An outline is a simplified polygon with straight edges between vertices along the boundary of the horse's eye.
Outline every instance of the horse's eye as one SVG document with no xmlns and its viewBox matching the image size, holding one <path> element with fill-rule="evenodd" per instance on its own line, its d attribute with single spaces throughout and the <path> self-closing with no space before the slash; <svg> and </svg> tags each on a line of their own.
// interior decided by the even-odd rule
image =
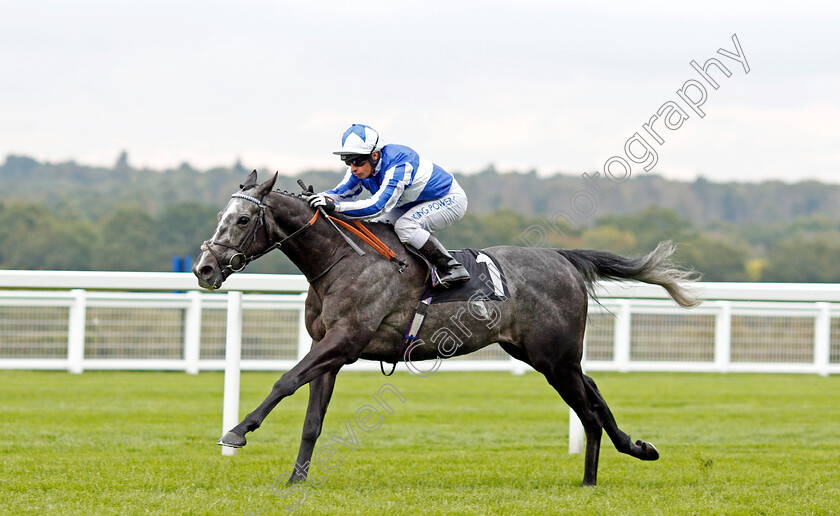
<svg viewBox="0 0 840 516">
<path fill-rule="evenodd" d="M 246 216 L 242 216 L 238 219 L 237 224 L 242 225 L 246 225 L 250 221 L 250 217 Z"/>
</svg>

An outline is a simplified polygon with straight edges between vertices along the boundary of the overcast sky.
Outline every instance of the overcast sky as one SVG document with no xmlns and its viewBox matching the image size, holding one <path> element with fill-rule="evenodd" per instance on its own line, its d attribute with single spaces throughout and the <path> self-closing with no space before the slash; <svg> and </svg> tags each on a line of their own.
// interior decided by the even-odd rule
<svg viewBox="0 0 840 516">
<path fill-rule="evenodd" d="M 537 1 L 250 1 L 0 1 L 0 156 L 23 154 L 42 160 L 111 165 L 123 149 L 134 167 L 172 168 L 185 161 L 200 169 L 242 161 L 247 168 L 268 168 L 287 173 L 340 165 L 332 153 L 346 127 L 359 121 L 375 127 L 387 142 L 406 144 L 450 171 L 473 172 L 493 163 L 500 170 L 536 170 L 541 174 L 599 172 L 613 155 L 629 161 L 633 175 L 651 173 L 627 159 L 625 142 L 638 131 L 659 157 L 653 171 L 673 179 L 692 180 L 700 174 L 712 180 L 758 181 L 766 179 L 840 181 L 840 5 L 836 2 L 775 4 L 731 1 L 622 3 Z M 665 142 L 660 144 L 642 127 L 670 100 L 689 115 L 678 129 L 665 128 L 661 119 L 651 124 Z M 702 119 L 676 94 L 688 80 L 697 80 L 707 90 Z M 710 72 L 720 89 L 712 89 L 689 64 L 693 59 L 701 65 L 714 56 L 732 73 L 728 78 L 714 67 Z M 736 52 L 735 33 L 749 67 L 716 51 Z M 641 142 L 630 148 L 642 156 Z"/>
</svg>

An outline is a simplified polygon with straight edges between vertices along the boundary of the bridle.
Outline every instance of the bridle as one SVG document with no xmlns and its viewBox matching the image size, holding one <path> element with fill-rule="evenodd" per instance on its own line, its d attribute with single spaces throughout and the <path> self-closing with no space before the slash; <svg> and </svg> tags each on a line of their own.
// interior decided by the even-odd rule
<svg viewBox="0 0 840 516">
<path fill-rule="evenodd" d="M 261 228 L 266 228 L 265 215 L 267 206 L 260 199 L 241 193 L 235 193 L 230 197 L 243 199 L 256 204 L 259 208 L 258 216 L 252 219 L 252 224 L 240 243 L 236 246 L 226 243 L 207 240 L 201 246 L 201 251 L 209 251 L 217 261 L 222 268 L 222 259 L 213 248 L 214 245 L 234 250 L 235 254 L 228 260 L 228 264 L 223 267 L 223 271 L 229 270 L 233 273 L 242 271 L 249 263 L 282 246 L 285 242 L 297 235 L 312 225 L 318 217 L 318 210 L 308 223 L 279 241 L 275 243 L 262 252 L 257 254 L 247 255 L 256 238 L 257 233 Z M 270 237 L 266 229 L 266 238 Z"/>
<path fill-rule="evenodd" d="M 280 249 L 284 243 L 313 225 L 322 213 L 344 240 L 358 255 L 362 256 L 366 253 L 337 226 L 336 221 L 365 241 L 386 258 L 398 264 L 400 274 L 407 268 L 407 263 L 397 257 L 393 251 L 360 224 L 357 224 L 358 229 L 354 229 L 348 223 L 330 216 L 321 208 L 317 209 L 311 219 L 304 225 L 258 254 L 248 254 L 256 238 L 257 232 L 262 228 L 266 228 L 265 214 L 267 205 L 257 198 L 241 193 L 234 193 L 230 198 L 240 198 L 256 204 L 259 208 L 259 213 L 240 243 L 236 246 L 226 243 L 209 240 L 202 243 L 201 250 L 210 252 L 222 269 L 222 273 L 226 277 L 233 273 L 242 271 L 249 263 L 276 249 Z M 213 249 L 214 245 L 224 247 L 235 251 L 234 255 L 229 259 L 227 266 L 222 266 L 222 257 Z M 324 275 L 348 253 L 344 253 L 313 278 L 306 277 L 310 283 Z M 270 236 L 266 230 L 266 238 L 270 241 Z M 302 187 L 307 190 L 299 179 Z"/>
</svg>

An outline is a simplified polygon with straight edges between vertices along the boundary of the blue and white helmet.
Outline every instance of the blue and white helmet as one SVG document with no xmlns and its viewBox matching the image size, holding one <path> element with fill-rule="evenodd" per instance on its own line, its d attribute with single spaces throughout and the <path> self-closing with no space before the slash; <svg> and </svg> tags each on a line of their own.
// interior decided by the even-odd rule
<svg viewBox="0 0 840 516">
<path fill-rule="evenodd" d="M 363 124 L 354 124 L 344 132 L 341 141 L 341 147 L 333 152 L 333 154 L 340 155 L 368 155 L 375 151 L 379 151 L 382 146 L 379 142 L 379 133 L 372 128 Z"/>
</svg>

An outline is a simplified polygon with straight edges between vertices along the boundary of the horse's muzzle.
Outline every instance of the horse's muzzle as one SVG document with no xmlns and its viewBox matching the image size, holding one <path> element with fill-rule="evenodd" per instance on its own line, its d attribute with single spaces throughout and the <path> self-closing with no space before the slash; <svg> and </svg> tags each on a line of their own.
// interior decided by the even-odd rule
<svg viewBox="0 0 840 516">
<path fill-rule="evenodd" d="M 203 288 L 211 290 L 219 289 L 225 278 L 214 256 L 208 251 L 204 251 L 199 256 L 192 268 L 193 274 L 197 277 L 199 285 Z"/>
</svg>

